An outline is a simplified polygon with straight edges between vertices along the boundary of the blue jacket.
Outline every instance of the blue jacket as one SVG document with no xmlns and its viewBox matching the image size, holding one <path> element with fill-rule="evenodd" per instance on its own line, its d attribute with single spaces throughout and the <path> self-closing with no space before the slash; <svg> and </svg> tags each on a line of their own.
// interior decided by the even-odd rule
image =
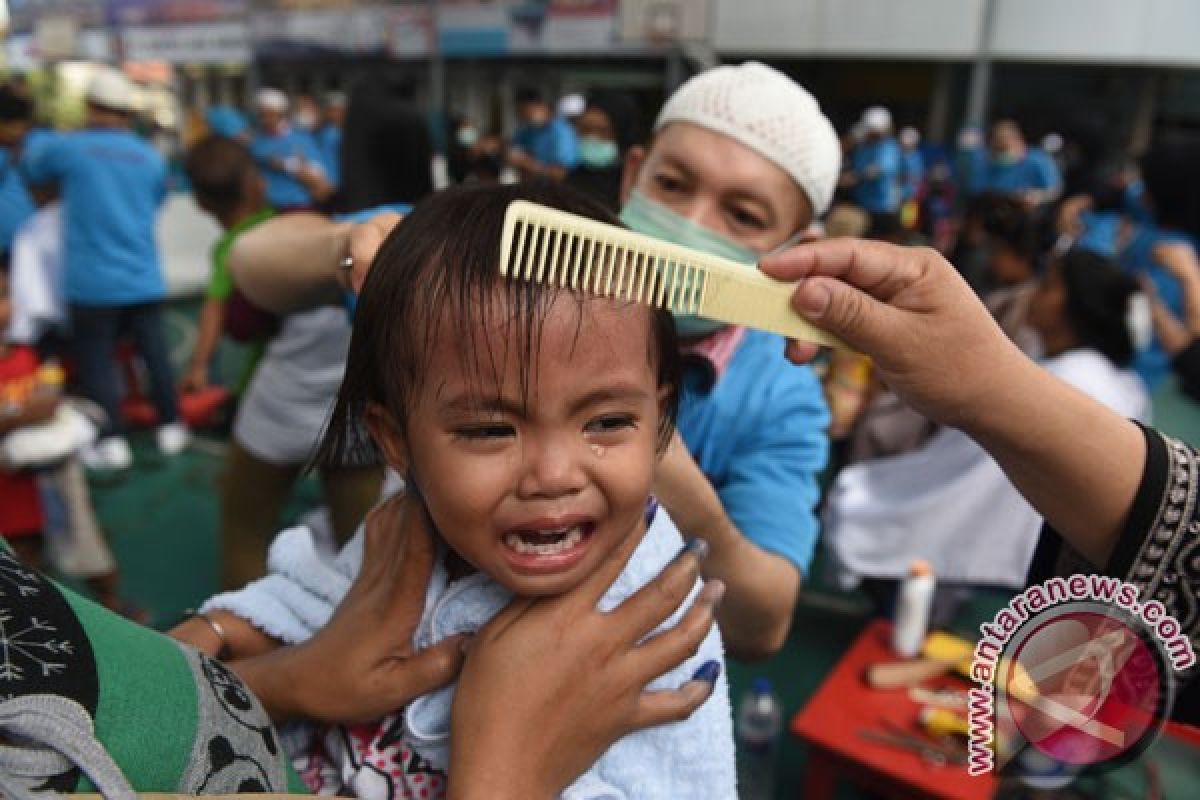
<svg viewBox="0 0 1200 800">
<path fill-rule="evenodd" d="M 716 490 L 728 515 L 741 532 L 759 547 L 782 556 L 805 574 L 811 562 L 818 534 L 818 522 L 814 512 L 819 495 L 818 477 L 827 464 L 829 415 L 819 381 L 809 367 L 793 367 L 783 357 L 784 341 L 776 335 L 748 330 L 721 378 L 710 389 L 705 386 L 707 365 L 690 367 L 685 374 L 678 425 L 683 441 Z"/>
</svg>

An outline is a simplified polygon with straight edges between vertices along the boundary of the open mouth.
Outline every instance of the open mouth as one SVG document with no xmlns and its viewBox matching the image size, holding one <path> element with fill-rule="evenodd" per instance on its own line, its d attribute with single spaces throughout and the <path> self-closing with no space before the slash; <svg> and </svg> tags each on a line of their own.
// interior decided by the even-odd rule
<svg viewBox="0 0 1200 800">
<path fill-rule="evenodd" d="M 582 523 L 556 530 L 529 530 L 513 531 L 505 534 L 504 542 L 507 547 L 521 554 L 552 555 L 564 552 L 578 545 L 584 539 L 586 523 Z"/>
<path fill-rule="evenodd" d="M 595 527 L 594 521 L 581 520 L 571 524 L 552 527 L 515 528 L 503 534 L 502 541 L 509 562 L 521 571 L 536 572 L 552 572 L 567 569 L 583 556 Z"/>
</svg>

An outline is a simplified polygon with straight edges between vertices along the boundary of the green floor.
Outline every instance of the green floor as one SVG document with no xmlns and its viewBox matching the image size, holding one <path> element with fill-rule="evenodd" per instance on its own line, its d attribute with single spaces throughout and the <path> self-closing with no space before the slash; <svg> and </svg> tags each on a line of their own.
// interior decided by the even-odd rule
<svg viewBox="0 0 1200 800">
<path fill-rule="evenodd" d="M 168 461 L 159 457 L 148 434 L 133 436 L 137 467 L 121 480 L 94 484 L 94 503 L 124 572 L 124 591 L 130 601 L 153 612 L 154 625 L 166 626 L 214 592 L 217 586 L 218 556 L 216 543 L 217 513 L 214 485 L 219 472 L 224 441 L 218 437 L 201 437 L 187 453 Z M 816 586 L 807 591 L 797 613 L 790 640 L 779 657 L 760 665 L 729 665 L 735 703 L 754 676 L 768 676 L 782 697 L 788 717 L 802 706 L 867 620 L 869 606 L 864 598 Z M 1193 443 L 1200 443 L 1200 410 L 1169 387 L 1155 398 L 1155 423 L 1159 428 Z M 805 751 L 798 742 L 786 740 L 780 756 L 779 797 L 794 797 L 804 765 Z M 186 356 L 195 304 L 181 305 L 170 319 L 177 361 Z M 292 517 L 319 500 L 314 481 L 300 485 L 287 516 Z M 975 602 L 967 614 L 982 619 L 999 600 L 988 595 Z M 1174 796 L 1195 796 L 1194 792 Z"/>
</svg>

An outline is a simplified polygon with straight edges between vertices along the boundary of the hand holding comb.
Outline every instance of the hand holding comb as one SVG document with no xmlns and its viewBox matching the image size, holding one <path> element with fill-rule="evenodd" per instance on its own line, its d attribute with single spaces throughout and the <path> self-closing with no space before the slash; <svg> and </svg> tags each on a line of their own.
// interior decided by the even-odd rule
<svg viewBox="0 0 1200 800">
<path fill-rule="evenodd" d="M 841 340 L 807 322 L 790 308 L 795 284 L 777 281 L 746 265 L 683 246 L 665 242 L 609 224 L 520 200 L 511 203 L 506 212 L 502 234 L 500 273 L 510 277 L 658 307 L 675 313 L 696 315 L 730 324 L 742 325 L 825 346 L 849 349 Z"/>
</svg>

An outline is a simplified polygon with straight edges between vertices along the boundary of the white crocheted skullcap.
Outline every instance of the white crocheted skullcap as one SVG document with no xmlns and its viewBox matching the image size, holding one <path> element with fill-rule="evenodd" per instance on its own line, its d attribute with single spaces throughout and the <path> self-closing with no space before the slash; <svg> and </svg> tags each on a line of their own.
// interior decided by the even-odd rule
<svg viewBox="0 0 1200 800">
<path fill-rule="evenodd" d="M 656 120 L 655 132 L 674 122 L 688 122 L 734 139 L 783 169 L 806 194 L 816 214 L 822 214 L 829 207 L 840 171 L 841 149 L 836 132 L 812 95 L 784 74 L 765 64 L 752 62 L 716 67 L 692 77 L 670 96 Z"/>
<path fill-rule="evenodd" d="M 869 132 L 880 133 L 886 133 L 892 129 L 893 123 L 891 113 L 887 108 L 880 106 L 872 106 L 865 110 L 862 117 L 862 123 Z"/>
<path fill-rule="evenodd" d="M 258 90 L 255 96 L 255 105 L 258 110 L 280 113 L 286 113 L 289 107 L 289 100 L 287 94 L 280 89 L 268 87 L 265 87 Z"/>
</svg>

